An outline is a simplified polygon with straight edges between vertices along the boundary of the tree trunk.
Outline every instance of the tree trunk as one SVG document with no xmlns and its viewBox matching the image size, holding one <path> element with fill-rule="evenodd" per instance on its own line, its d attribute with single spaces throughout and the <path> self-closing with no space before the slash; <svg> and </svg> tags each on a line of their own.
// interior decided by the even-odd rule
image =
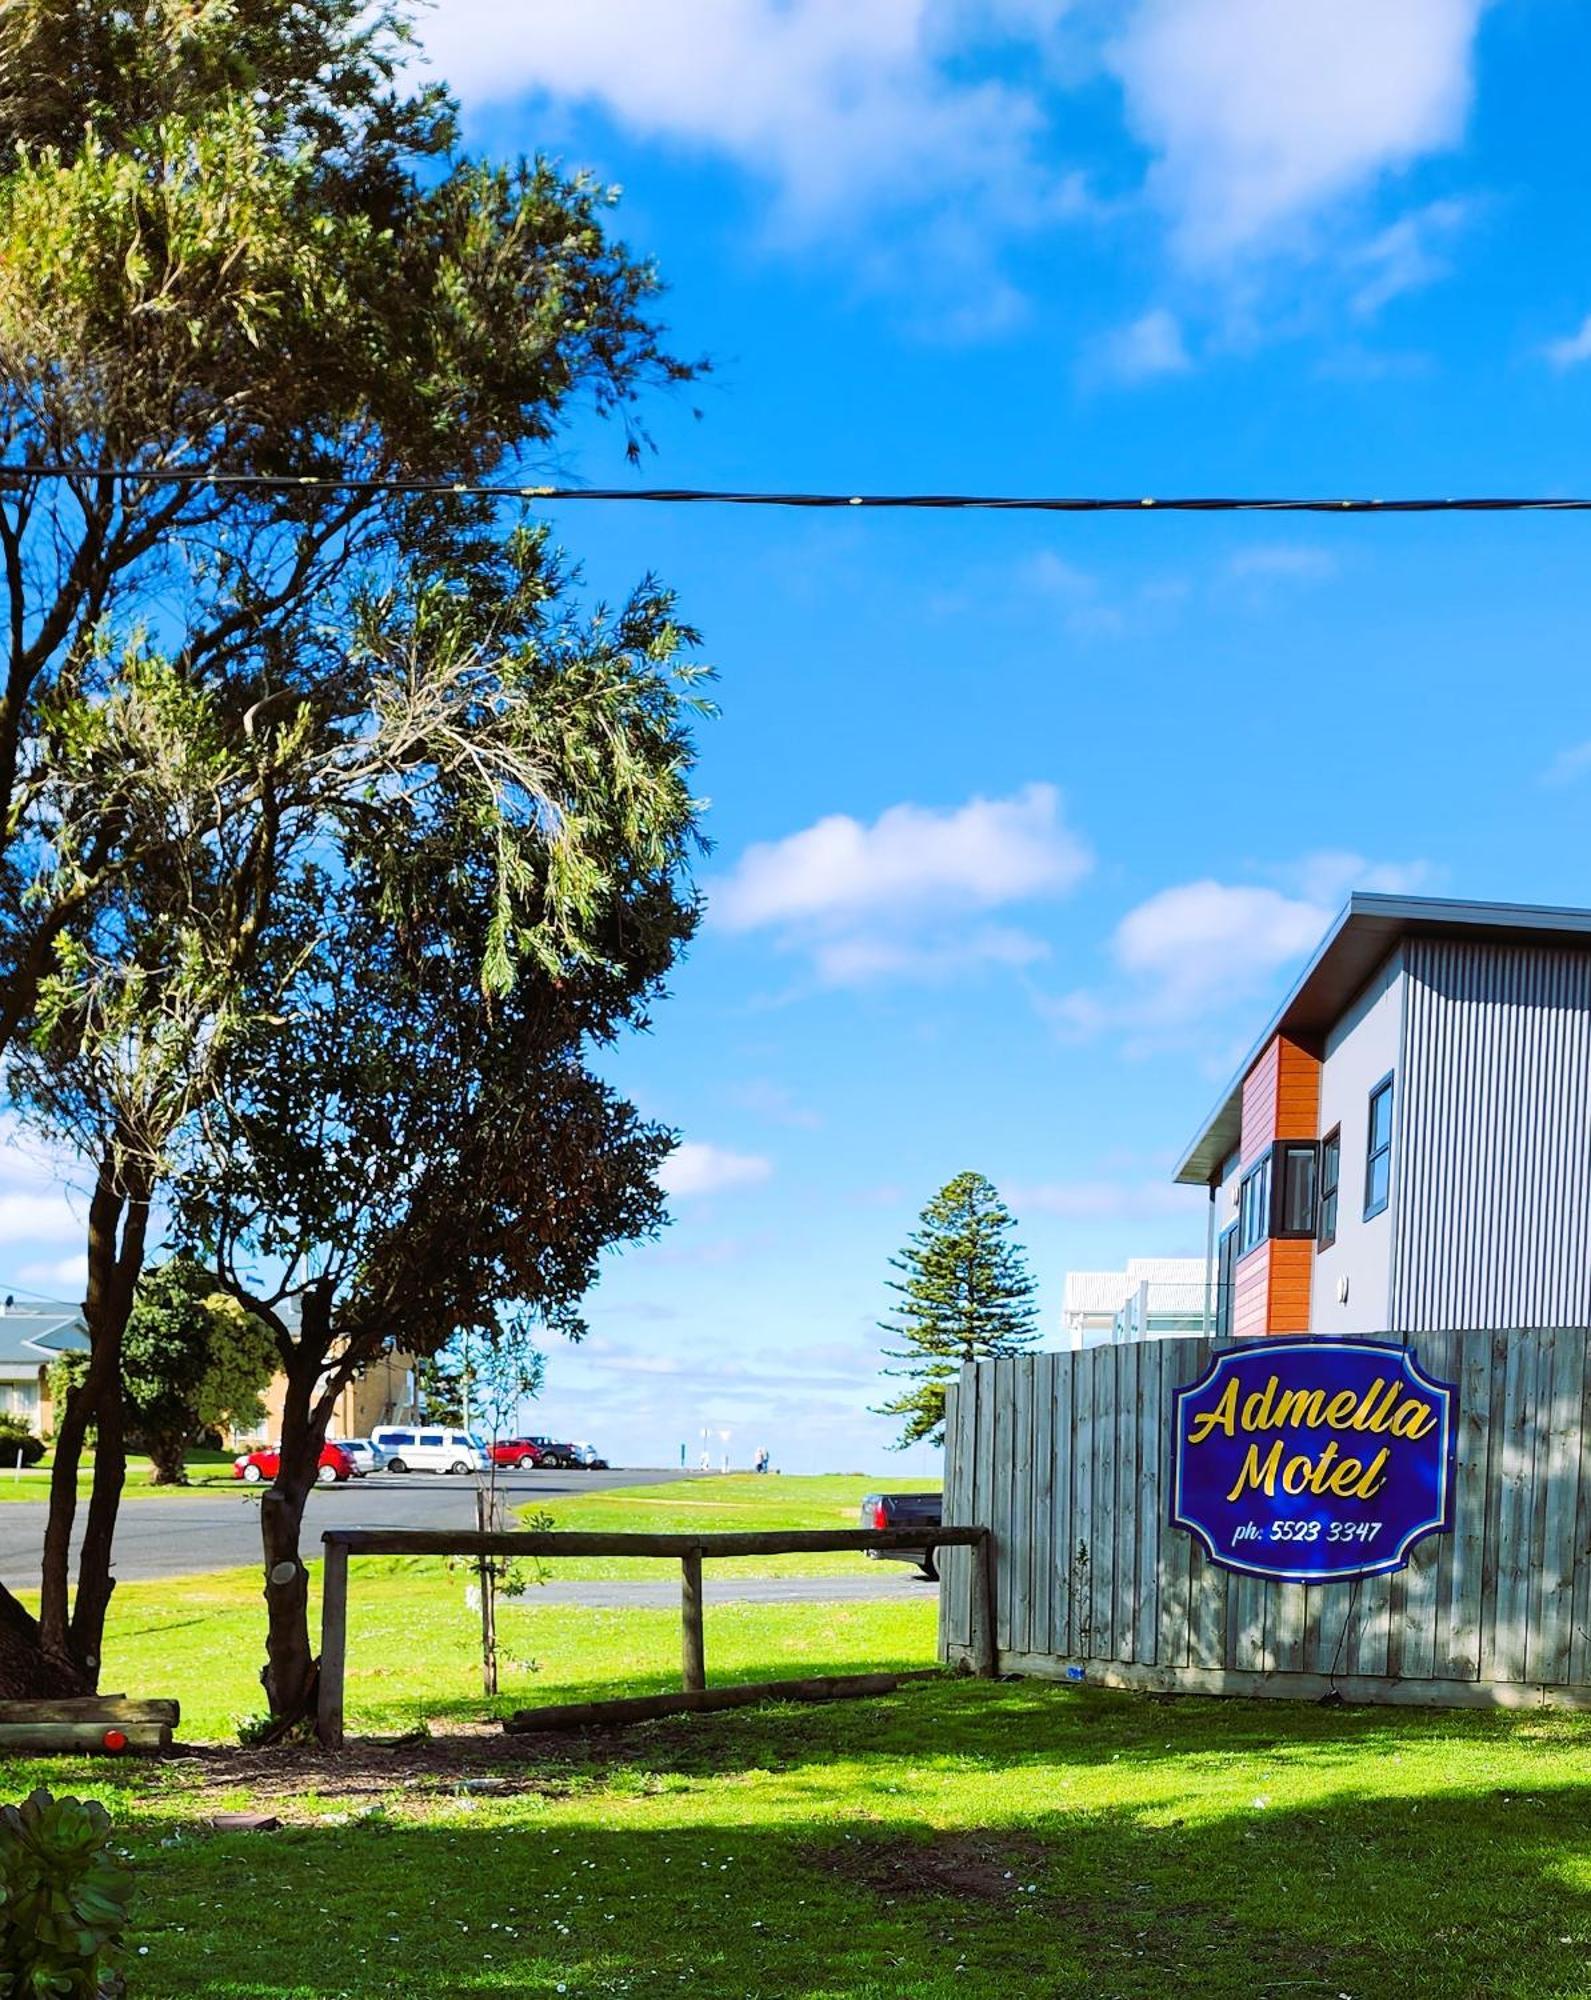
<svg viewBox="0 0 1591 2000">
<path fill-rule="evenodd" d="M 56 1699 L 90 1693 L 93 1689 L 65 1658 L 46 1654 L 41 1647 L 37 1620 L 8 1592 L 0 1590 L 0 1699 L 15 1700 Z"/>
<path fill-rule="evenodd" d="M 156 1432 L 145 1429 L 144 1443 L 152 1464 L 151 1485 L 188 1485 L 185 1460 L 188 1441 L 186 1434 L 176 1432 Z"/>
<path fill-rule="evenodd" d="M 302 1295 L 299 1335 L 285 1359 L 288 1381 L 282 1418 L 278 1475 L 260 1502 L 265 1594 L 268 1613 L 267 1661 L 260 1677 L 278 1734 L 314 1713 L 319 1663 L 312 1652 L 308 1624 L 308 1573 L 299 1548 L 305 1504 L 314 1484 L 331 1408 L 331 1398 L 316 1393 L 331 1348 L 330 1297 L 314 1288 Z"/>
<path fill-rule="evenodd" d="M 82 1382 L 69 1394 L 56 1438 L 42 1566 L 39 1647 L 48 1659 L 67 1662 L 91 1692 L 97 1684 L 106 1612 L 114 1586 L 111 1564 L 114 1532 L 125 1475 L 124 1410 L 120 1375 L 122 1342 L 143 1260 L 149 1196 L 146 1176 L 125 1172 L 115 1154 L 102 1161 L 90 1207 L 88 1235 L 88 1285 L 84 1311 L 90 1338 L 90 1362 Z M 77 1510 L 77 1477 L 89 1424 L 98 1424 L 95 1468 L 83 1543 L 78 1560 L 76 1605 L 70 1603 L 70 1541 Z"/>
</svg>

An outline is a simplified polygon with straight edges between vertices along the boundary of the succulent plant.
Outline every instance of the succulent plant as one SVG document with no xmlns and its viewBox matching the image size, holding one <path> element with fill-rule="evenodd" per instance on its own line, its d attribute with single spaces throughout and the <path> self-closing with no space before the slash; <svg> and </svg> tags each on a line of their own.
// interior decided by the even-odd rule
<svg viewBox="0 0 1591 2000">
<path fill-rule="evenodd" d="M 0 1922 L 0 1991 L 22 2000 L 96 2000 L 123 1990 L 116 1970 L 133 1887 L 132 1869 L 110 1850 L 111 1820 L 99 1803 L 68 1797 L 58 1798 L 40 1788 L 20 1805 L 0 1808 L 0 1888 L 4 1897 Z"/>
</svg>

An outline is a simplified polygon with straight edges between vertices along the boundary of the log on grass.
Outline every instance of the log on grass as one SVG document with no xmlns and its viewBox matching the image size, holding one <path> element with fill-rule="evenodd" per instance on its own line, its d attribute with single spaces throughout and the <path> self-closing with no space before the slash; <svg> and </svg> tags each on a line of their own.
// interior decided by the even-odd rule
<svg viewBox="0 0 1591 2000">
<path fill-rule="evenodd" d="M 894 1692 L 906 1676 L 899 1673 L 872 1673 L 729 1685 L 643 1697 L 629 1697 L 574 1704 L 559 1704 L 518 1711 L 503 1721 L 507 1733 L 534 1733 L 547 1730 L 621 1726 L 684 1713 L 713 1712 L 779 1701 L 815 1702 L 866 1697 Z"/>
<path fill-rule="evenodd" d="M 108 1695 L 36 1700 L 0 1700 L 0 1724 L 87 1721 L 99 1721 L 105 1724 L 150 1723 L 174 1726 L 181 1720 L 178 1700 L 160 1698 L 142 1699 Z"/>
<path fill-rule="evenodd" d="M 170 1727 L 164 1724 L 106 1719 L 66 1721 L 0 1722 L 0 1753 L 94 1755 L 149 1754 L 169 1750 L 172 1740 Z"/>
</svg>

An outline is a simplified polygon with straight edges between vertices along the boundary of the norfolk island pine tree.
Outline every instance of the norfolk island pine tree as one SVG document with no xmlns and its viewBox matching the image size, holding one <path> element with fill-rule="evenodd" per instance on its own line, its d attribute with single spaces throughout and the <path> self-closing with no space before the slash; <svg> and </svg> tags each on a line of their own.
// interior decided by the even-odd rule
<svg viewBox="0 0 1591 2000">
<path fill-rule="evenodd" d="M 1033 1296 L 1036 1288 L 1020 1245 L 1014 1239 L 1015 1220 L 990 1181 L 975 1172 L 961 1172 L 945 1185 L 925 1207 L 901 1254 L 889 1261 L 904 1277 L 887 1281 L 902 1301 L 894 1317 L 880 1322 L 881 1329 L 904 1344 L 885 1350 L 886 1358 L 906 1365 L 882 1371 L 911 1384 L 874 1412 L 904 1420 L 896 1450 L 926 1439 L 937 1446 L 944 1443 L 947 1388 L 966 1361 L 1014 1356 L 1031 1347 L 1038 1337 Z"/>
</svg>

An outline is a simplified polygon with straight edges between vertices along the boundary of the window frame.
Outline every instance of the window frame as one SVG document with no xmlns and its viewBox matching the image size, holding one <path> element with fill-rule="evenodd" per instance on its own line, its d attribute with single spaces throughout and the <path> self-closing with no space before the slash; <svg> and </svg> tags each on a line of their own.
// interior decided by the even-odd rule
<svg viewBox="0 0 1591 2000">
<path fill-rule="evenodd" d="M 1332 1247 L 1337 1239 L 1337 1226 L 1340 1207 L 1341 1181 L 1341 1126 L 1339 1122 L 1319 1141 L 1319 1164 L 1317 1182 L 1317 1249 L 1323 1251 Z M 1328 1187 L 1325 1167 L 1329 1148 L 1335 1153 L 1332 1177 Z M 1330 1210 L 1330 1221 L 1328 1227 L 1327 1216 L 1328 1203 Z"/>
<path fill-rule="evenodd" d="M 1277 1240 L 1308 1241 L 1315 1237 L 1319 1198 L 1319 1142 L 1315 1140 L 1277 1140 L 1273 1144 L 1271 1236 Z M 1307 1226 L 1289 1226 L 1284 1223 L 1288 1186 L 1288 1155 L 1308 1156 L 1311 1162 L 1312 1178 Z"/>
<path fill-rule="evenodd" d="M 1395 1072 L 1389 1072 L 1368 1092 L 1363 1219 L 1367 1221 L 1384 1212 L 1390 1204 L 1391 1171 L 1396 1115 Z M 1375 1113 L 1377 1102 L 1384 1097 L 1388 1100 L 1386 1140 L 1384 1146 L 1375 1145 Z M 1385 1160 L 1385 1187 L 1379 1201 L 1373 1200 L 1374 1168 L 1379 1160 Z"/>
<path fill-rule="evenodd" d="M 1273 1196 L 1272 1175 L 1272 1148 L 1267 1146 L 1259 1157 L 1242 1176 L 1239 1187 L 1236 1261 L 1240 1261 L 1256 1251 L 1270 1240 Z M 1256 1199 L 1251 1209 L 1249 1198 L 1250 1186 L 1262 1177 L 1266 1180 L 1263 1195 Z M 1257 1218 L 1260 1232 L 1251 1239 L 1250 1233 L 1251 1218 Z"/>
</svg>

